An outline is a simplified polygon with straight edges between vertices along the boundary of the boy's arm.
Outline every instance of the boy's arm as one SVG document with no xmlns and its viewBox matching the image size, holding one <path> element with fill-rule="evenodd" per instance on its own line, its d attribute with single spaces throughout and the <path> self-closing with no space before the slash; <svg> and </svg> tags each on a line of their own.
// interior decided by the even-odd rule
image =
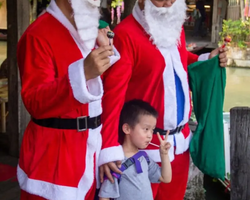
<svg viewBox="0 0 250 200">
<path fill-rule="evenodd" d="M 160 182 L 168 183 L 171 182 L 172 176 L 172 171 L 170 162 L 169 157 L 167 152 L 166 154 L 160 153 L 161 159 L 161 176 L 159 180 L 160 180 Z"/>
<path fill-rule="evenodd" d="M 100 197 L 99 200 L 110 200 L 110 198 L 104 198 Z"/>
<path fill-rule="evenodd" d="M 168 152 L 171 146 L 171 145 L 167 140 L 169 132 L 169 130 L 163 140 L 158 132 L 157 135 L 160 142 L 160 148 L 161 166 L 161 176 L 159 180 L 162 182 L 167 183 L 171 182 L 172 176 L 172 171 L 169 157 Z"/>
</svg>

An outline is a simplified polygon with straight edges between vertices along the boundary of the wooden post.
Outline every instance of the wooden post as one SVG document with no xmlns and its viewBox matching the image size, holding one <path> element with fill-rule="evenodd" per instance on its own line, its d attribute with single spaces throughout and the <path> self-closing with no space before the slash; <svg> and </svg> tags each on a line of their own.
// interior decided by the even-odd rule
<svg viewBox="0 0 250 200">
<path fill-rule="evenodd" d="M 231 158 L 231 171 L 230 175 L 231 183 L 231 200 L 250 200 L 250 192 L 249 188 L 250 180 L 250 126 L 250 108 L 246 107 L 237 107 L 230 110 L 230 134 L 231 146 L 230 150 Z"/>
<path fill-rule="evenodd" d="M 245 21 L 244 10 L 244 0 L 240 0 L 240 10 L 241 20 L 244 21 Z"/>
<path fill-rule="evenodd" d="M 218 0 L 213 0 L 212 18 L 212 27 L 211 42 L 214 43 L 218 43 L 219 35 L 219 27 L 218 12 Z"/>
<path fill-rule="evenodd" d="M 9 143 L 10 145 L 9 150 L 9 154 L 13 156 L 18 157 L 19 153 L 19 149 L 23 133 L 29 119 L 29 116 L 23 105 L 22 100 L 20 94 L 20 78 L 17 66 L 16 53 L 17 42 L 29 24 L 29 0 L 7 0 L 7 26 L 8 28 L 7 33 L 8 37 L 7 44 L 7 62 L 9 72 L 8 79 L 8 108 L 9 112 L 7 120 L 8 120 L 7 133 L 9 137 Z"/>
</svg>

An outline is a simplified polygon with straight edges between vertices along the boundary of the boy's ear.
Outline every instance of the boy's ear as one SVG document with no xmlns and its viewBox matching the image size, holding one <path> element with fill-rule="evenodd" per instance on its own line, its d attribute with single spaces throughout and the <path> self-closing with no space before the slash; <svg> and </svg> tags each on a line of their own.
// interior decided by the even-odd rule
<svg viewBox="0 0 250 200">
<path fill-rule="evenodd" d="M 130 134 L 131 128 L 126 122 L 124 125 L 123 123 L 122 130 L 125 134 Z"/>
</svg>

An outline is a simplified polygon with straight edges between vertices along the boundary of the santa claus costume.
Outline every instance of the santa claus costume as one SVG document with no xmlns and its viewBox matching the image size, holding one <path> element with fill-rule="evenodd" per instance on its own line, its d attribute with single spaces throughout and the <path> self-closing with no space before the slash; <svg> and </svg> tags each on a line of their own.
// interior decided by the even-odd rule
<svg viewBox="0 0 250 200">
<path fill-rule="evenodd" d="M 208 58 L 208 54 L 199 57 L 191 53 L 186 50 L 185 35 L 182 26 L 186 17 L 186 5 L 184 0 L 178 0 L 169 8 L 157 8 L 150 0 L 146 0 L 144 10 L 141 10 L 137 1 L 132 14 L 122 21 L 114 30 L 115 34 L 114 44 L 122 57 L 114 66 L 104 73 L 103 80 L 104 85 L 103 108 L 103 113 L 102 118 L 103 124 L 102 135 L 109 140 L 103 140 L 103 148 L 117 145 L 119 114 L 125 101 L 133 99 L 142 99 L 152 105 L 158 111 L 159 115 L 157 123 L 157 128 L 162 132 L 170 129 L 172 134 L 167 138 L 172 146 L 169 152 L 169 155 L 172 162 L 173 177 L 170 184 L 159 184 L 153 186 L 154 197 L 158 200 L 183 200 L 187 182 L 189 165 L 189 154 L 188 150 L 191 137 L 191 133 L 187 123 L 189 119 L 191 110 L 187 70 L 188 65 L 199 60 L 203 60 Z M 151 143 L 146 151 L 151 158 L 156 162 L 160 162 L 159 147 L 159 141 L 155 134 Z"/>
<path fill-rule="evenodd" d="M 72 0 L 72 4 L 77 30 L 72 25 L 59 8 L 54 0 L 52 0 L 46 12 L 30 25 L 20 40 L 18 46 L 17 56 L 22 85 L 22 98 L 26 108 L 30 114 L 32 118 L 25 131 L 20 152 L 20 158 L 17 170 L 17 175 L 21 190 L 21 200 L 38 200 L 42 199 L 59 200 L 74 200 L 93 199 L 96 187 L 95 174 L 102 141 L 100 132 L 101 128 L 100 116 L 102 112 L 101 101 L 103 90 L 101 79 L 99 77 L 86 81 L 84 71 L 84 59 L 91 51 L 94 47 L 98 33 L 99 19 L 99 12 L 96 6 L 97 1 L 87 0 Z M 115 62 L 119 59 L 119 55 L 116 51 L 116 56 L 111 57 L 111 63 Z"/>
</svg>

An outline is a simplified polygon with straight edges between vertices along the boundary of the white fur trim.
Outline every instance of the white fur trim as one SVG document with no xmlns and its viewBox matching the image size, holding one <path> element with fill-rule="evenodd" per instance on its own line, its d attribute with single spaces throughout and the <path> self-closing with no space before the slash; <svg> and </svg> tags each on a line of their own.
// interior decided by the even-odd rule
<svg viewBox="0 0 250 200">
<path fill-rule="evenodd" d="M 183 153 L 187 151 L 189 149 L 189 145 L 192 137 L 192 134 L 191 131 L 187 138 L 184 138 L 183 134 L 181 133 L 177 133 L 173 135 L 169 135 L 168 138 L 168 142 L 170 142 L 171 146 L 171 147 L 169 150 L 169 157 L 171 162 L 173 161 L 175 157 L 174 155 L 178 155 Z M 145 149 L 145 150 L 149 157 L 155 161 L 156 162 L 161 162 L 160 153 L 159 154 L 159 149 Z M 174 136 L 175 138 L 176 145 L 175 148 L 176 148 L 174 153 Z"/>
<path fill-rule="evenodd" d="M 103 95 L 103 88 L 101 79 L 99 77 L 92 79 L 88 80 L 86 84 L 86 81 L 84 71 L 84 64 L 83 59 L 81 59 L 71 64 L 68 69 L 69 78 L 75 99 L 82 103 L 87 103 L 101 99 Z"/>
<path fill-rule="evenodd" d="M 78 185 L 78 188 L 71 187 L 53 184 L 45 181 L 37 180 L 28 178 L 26 173 L 18 165 L 17 170 L 17 176 L 21 189 L 31 194 L 38 195 L 50 200 L 83 200 L 86 195 L 88 191 L 91 187 L 93 183 L 94 179 L 94 154 L 98 148 L 101 149 L 101 143 L 100 139 L 101 137 L 100 133 L 101 127 L 100 125 L 97 129 L 89 129 L 89 134 L 87 142 L 86 163 L 86 167 L 83 175 Z"/>
<path fill-rule="evenodd" d="M 109 162 L 123 160 L 124 158 L 124 153 L 121 145 L 117 146 L 115 146 L 103 149 L 102 149 L 100 153 L 98 165 L 100 166 L 104 164 Z"/>
<path fill-rule="evenodd" d="M 21 169 L 19 165 L 18 164 L 17 171 L 17 176 L 19 183 L 21 189 L 31 194 L 33 194 L 44 197 L 45 198 L 51 200 L 75 200 L 76 198 L 77 188 L 64 186 L 58 185 L 43 181 L 28 178 L 25 172 Z"/>
<path fill-rule="evenodd" d="M 189 145 L 192 137 L 192 133 L 191 130 L 189 134 L 186 139 L 185 137 L 184 137 L 182 133 L 176 134 L 175 135 L 176 147 L 175 154 L 178 155 L 183 153 L 189 149 Z"/>
<path fill-rule="evenodd" d="M 102 144 L 102 138 L 101 133 L 102 125 L 95 129 L 89 129 L 88 142 L 87 140 L 88 148 L 87 150 L 89 150 L 87 154 L 89 156 L 88 161 L 86 157 L 86 173 L 88 163 L 91 158 L 90 166 L 88 166 L 88 174 L 85 175 L 81 180 L 79 184 L 79 187 L 81 183 L 82 188 L 85 188 L 85 191 L 79 190 L 81 193 L 80 197 L 81 196 L 86 195 L 86 194 L 90 188 L 93 183 L 95 177 L 96 177 L 97 185 L 98 187 L 100 184 L 99 178 L 99 174 L 98 161 Z M 88 106 L 89 116 L 92 117 L 100 115 L 102 113 L 102 109 L 101 100 L 97 100 L 99 101 L 90 102 Z M 93 157 L 94 159 L 94 153 L 96 154 L 95 157 L 95 168 L 96 172 L 94 175 L 94 162 Z M 89 181 L 89 188 L 85 186 Z"/>
<path fill-rule="evenodd" d="M 95 173 L 97 184 L 97 188 L 101 187 L 100 186 L 100 182 L 98 176 L 99 178 L 99 168 L 98 163 L 100 152 L 101 151 L 102 139 L 101 134 L 98 134 L 98 137 L 96 145 L 95 143 L 96 149 L 96 154 L 95 158 L 96 168 L 95 170 L 96 174 Z M 89 116 L 92 117 L 100 115 L 102 113 L 102 109 L 101 100 L 97 100 L 99 101 L 94 101 L 90 103 L 89 104 Z M 91 135 L 91 132 L 90 133 Z"/>
<path fill-rule="evenodd" d="M 189 118 L 190 106 L 190 93 L 188 80 L 188 76 L 187 72 L 184 69 L 182 64 L 179 49 L 178 51 L 177 46 L 174 46 L 171 50 L 173 66 L 175 71 L 177 75 L 180 79 L 184 95 L 184 111 L 183 120 L 176 126 L 184 125 L 188 122 Z"/>
<path fill-rule="evenodd" d="M 171 130 L 176 128 L 177 126 L 177 109 L 176 92 L 176 88 L 174 70 L 174 65 L 172 57 L 176 55 L 172 55 L 172 51 L 171 53 L 172 48 L 166 48 L 160 47 L 159 50 L 164 58 L 165 62 L 165 68 L 163 74 L 164 94 L 164 130 Z"/>
<path fill-rule="evenodd" d="M 89 133 L 87 143 L 86 165 L 86 169 L 85 170 L 84 175 L 81 179 L 78 185 L 78 199 L 76 200 L 80 200 L 84 199 L 87 193 L 91 187 L 94 181 L 95 175 L 97 174 L 94 174 L 94 155 L 97 151 L 98 155 L 101 148 L 101 135 L 100 133 L 102 126 L 97 127 L 99 128 L 93 129 L 89 129 Z M 98 172 L 99 171 L 95 172 L 98 173 Z"/>
<path fill-rule="evenodd" d="M 206 54 L 202 54 L 198 57 L 198 61 L 205 61 L 209 59 L 209 57 L 210 53 L 204 53 Z"/>
<path fill-rule="evenodd" d="M 178 50 L 176 45 L 167 48 L 163 47 L 158 47 L 159 50 L 164 58 L 166 65 L 166 66 L 163 73 L 164 93 L 164 130 L 170 130 L 174 129 L 179 125 L 183 125 L 187 123 L 189 118 L 190 104 L 189 88 L 188 83 L 188 79 L 186 71 L 184 69 L 181 61 L 180 54 Z M 176 90 L 175 79 L 174 70 L 180 79 L 182 87 L 184 94 L 185 101 L 184 102 L 184 115 L 183 120 L 179 123 L 181 124 L 177 124 L 177 107 Z"/>
</svg>

